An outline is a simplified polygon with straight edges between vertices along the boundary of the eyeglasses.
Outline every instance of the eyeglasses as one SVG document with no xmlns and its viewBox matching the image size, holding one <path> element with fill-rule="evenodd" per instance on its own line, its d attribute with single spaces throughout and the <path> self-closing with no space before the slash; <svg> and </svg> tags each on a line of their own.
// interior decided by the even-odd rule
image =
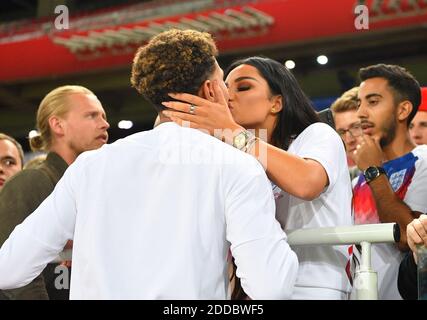
<svg viewBox="0 0 427 320">
<path fill-rule="evenodd" d="M 346 130 L 342 129 L 338 129 L 337 132 L 340 136 L 343 140 L 344 139 L 347 132 L 349 132 L 352 137 L 355 138 L 361 136 L 363 133 L 362 127 L 360 123 L 357 123 L 350 126 L 350 128 Z"/>
</svg>

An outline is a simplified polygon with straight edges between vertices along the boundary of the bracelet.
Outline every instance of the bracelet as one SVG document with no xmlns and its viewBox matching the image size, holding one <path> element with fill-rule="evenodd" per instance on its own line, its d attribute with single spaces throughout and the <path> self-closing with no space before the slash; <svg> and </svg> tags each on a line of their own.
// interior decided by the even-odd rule
<svg viewBox="0 0 427 320">
<path fill-rule="evenodd" d="M 257 141 L 258 139 L 259 141 L 259 138 L 255 136 L 251 136 L 250 140 L 248 142 L 245 147 L 243 151 L 246 153 L 250 153 L 250 152 L 255 145 Z"/>
</svg>

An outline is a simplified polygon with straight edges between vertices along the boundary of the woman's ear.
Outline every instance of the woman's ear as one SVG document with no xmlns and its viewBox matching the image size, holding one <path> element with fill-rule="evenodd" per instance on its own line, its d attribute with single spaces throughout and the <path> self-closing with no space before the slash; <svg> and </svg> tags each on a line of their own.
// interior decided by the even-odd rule
<svg viewBox="0 0 427 320">
<path fill-rule="evenodd" d="M 405 100 L 398 105 L 397 116 L 398 120 L 401 121 L 406 121 L 406 120 L 409 116 L 413 108 L 411 101 Z"/>
<path fill-rule="evenodd" d="M 282 109 L 283 107 L 282 100 L 282 96 L 280 95 L 276 95 L 271 98 L 273 103 L 273 104 L 270 111 L 271 111 L 271 113 L 275 114 L 279 113 Z"/>
</svg>

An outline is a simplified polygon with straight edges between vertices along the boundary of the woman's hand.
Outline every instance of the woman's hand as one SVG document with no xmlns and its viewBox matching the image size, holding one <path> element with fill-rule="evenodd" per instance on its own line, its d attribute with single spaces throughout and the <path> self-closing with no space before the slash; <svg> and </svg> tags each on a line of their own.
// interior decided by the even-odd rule
<svg viewBox="0 0 427 320">
<path fill-rule="evenodd" d="M 211 101 L 197 96 L 185 93 L 169 94 L 172 98 L 181 101 L 175 101 L 163 102 L 162 104 L 171 110 L 165 110 L 162 113 L 176 123 L 182 126 L 188 126 L 188 121 L 190 127 L 193 128 L 207 130 L 212 135 L 220 139 L 229 135 L 231 131 L 239 130 L 239 133 L 243 128 L 235 122 L 228 107 L 227 102 L 219 86 L 217 81 L 213 81 L 213 86 L 214 96 Z"/>
</svg>

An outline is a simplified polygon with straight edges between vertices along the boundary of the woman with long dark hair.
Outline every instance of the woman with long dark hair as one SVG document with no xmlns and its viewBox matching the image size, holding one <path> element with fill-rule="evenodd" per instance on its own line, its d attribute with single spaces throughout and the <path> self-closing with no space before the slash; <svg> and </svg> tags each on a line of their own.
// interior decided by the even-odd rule
<svg viewBox="0 0 427 320">
<path fill-rule="evenodd" d="M 346 164 L 346 156 L 344 146 L 338 134 L 328 125 L 321 123 L 309 100 L 290 71 L 278 62 L 268 58 L 251 57 L 233 63 L 225 73 L 226 83 L 229 90 L 229 101 L 225 100 L 217 85 L 213 86 L 207 100 L 186 93 L 170 94 L 173 98 L 180 101 L 164 102 L 167 109 L 163 114 L 180 124 L 188 120 L 192 127 L 206 130 L 237 148 L 254 156 L 262 163 L 272 183 L 273 193 L 276 200 L 276 216 L 284 230 L 351 225 L 351 185 Z M 312 247 L 293 247 L 299 259 L 299 271 L 292 299 L 346 299 L 350 290 L 350 285 L 346 270 L 349 259 L 348 246 L 314 246 Z"/>
</svg>

